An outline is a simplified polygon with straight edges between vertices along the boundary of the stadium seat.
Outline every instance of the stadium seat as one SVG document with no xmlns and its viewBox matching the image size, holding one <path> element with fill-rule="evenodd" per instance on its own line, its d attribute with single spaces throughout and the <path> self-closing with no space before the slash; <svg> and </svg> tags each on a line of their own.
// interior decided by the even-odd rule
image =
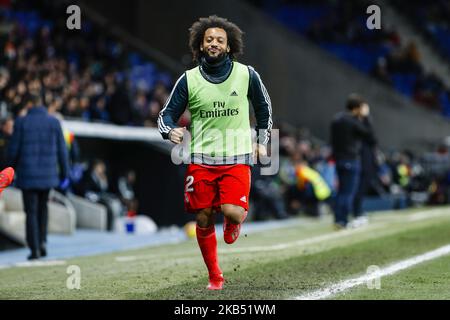
<svg viewBox="0 0 450 320">
<path fill-rule="evenodd" d="M 400 92 L 405 95 L 412 98 L 414 90 L 414 86 L 417 80 L 417 75 L 413 74 L 394 73 L 391 77 L 393 81 L 394 85 L 395 88 Z"/>
<path fill-rule="evenodd" d="M 6 235 L 17 242 L 26 245 L 25 234 L 25 227 L 26 215 L 23 207 L 21 190 L 10 186 L 9 188 L 5 189 L 0 200 L 0 230 Z M 74 208 L 68 202 L 67 198 L 53 190 L 49 197 L 48 208 L 49 212 L 48 223 L 48 229 L 49 233 L 65 234 L 69 235 L 74 233 L 76 224 L 76 217 Z"/>
<path fill-rule="evenodd" d="M 68 198 L 72 205 L 75 209 L 76 214 L 77 228 L 92 229 L 102 231 L 107 231 L 107 210 L 105 206 L 98 203 L 94 203 L 76 195 L 72 194 L 68 194 Z"/>
</svg>

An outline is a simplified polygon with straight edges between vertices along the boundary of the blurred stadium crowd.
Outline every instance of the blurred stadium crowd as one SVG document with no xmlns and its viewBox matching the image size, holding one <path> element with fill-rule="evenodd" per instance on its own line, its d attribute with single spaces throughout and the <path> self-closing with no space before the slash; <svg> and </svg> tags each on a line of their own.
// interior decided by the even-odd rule
<svg viewBox="0 0 450 320">
<path fill-rule="evenodd" d="M 56 4 L 45 6 L 45 16 L 41 15 L 41 11 L 28 8 L 30 1 L 14 2 L 14 8 L 3 7 L 0 14 L 2 27 L 1 34 L 2 56 L 0 76 L 0 87 L 2 95 L 1 113 L 3 117 L 8 113 L 17 116 L 23 114 L 26 104 L 27 94 L 42 93 L 49 111 L 65 118 L 80 118 L 87 121 L 109 122 L 121 125 L 144 126 L 156 127 L 156 118 L 168 95 L 168 88 L 171 84 L 171 78 L 169 74 L 158 70 L 154 63 L 143 60 L 140 54 L 127 48 L 119 41 L 111 38 L 88 21 L 83 24 L 83 28 L 78 32 L 67 32 L 65 15 L 61 16 L 59 8 Z"/>
<path fill-rule="evenodd" d="M 5 154 L 9 138 L 12 134 L 14 119 L 26 112 L 29 95 L 40 94 L 44 99 L 49 112 L 61 118 L 133 126 L 156 127 L 156 120 L 169 94 L 173 81 L 169 73 L 159 69 L 156 65 L 88 21 L 84 19 L 82 31 L 67 34 L 64 17 L 56 13 L 58 6 L 44 1 L 41 5 L 49 5 L 43 10 L 36 10 L 30 0 L 12 4 L 5 1 L 0 10 L 0 43 L 1 47 L 0 90 L 0 161 L 3 168 L 6 164 Z M 450 91 L 436 75 L 425 73 L 421 65 L 421 58 L 414 43 L 404 44 L 395 29 L 380 30 L 374 33 L 356 31 L 367 29 L 357 27 L 366 20 L 361 1 L 254 1 L 281 22 L 363 71 L 428 107 L 450 117 Z M 280 172 L 275 176 L 259 176 L 255 169 L 252 186 L 253 218 L 257 220 L 274 217 L 282 219 L 303 212 L 315 216 L 323 216 L 332 205 L 338 185 L 329 143 L 317 139 L 305 128 L 295 128 L 286 123 L 277 123 L 280 129 L 281 161 Z M 450 154 L 447 146 L 440 146 L 436 151 L 419 155 L 407 150 L 383 150 L 376 148 L 371 151 L 369 164 L 364 170 L 372 174 L 368 197 L 374 200 L 371 205 L 376 209 L 387 205 L 396 208 L 425 203 L 436 204 L 450 203 Z M 66 141 L 72 153 L 72 191 L 96 202 L 100 201 L 107 205 L 112 216 L 122 215 L 125 209 L 137 211 L 138 204 L 134 196 L 135 175 L 131 170 L 113 184 L 108 180 L 107 159 L 93 161 L 88 168 L 78 166 L 79 159 L 75 137 L 66 132 Z M 424 1 L 410 1 L 410 15 L 420 14 L 421 28 L 432 35 L 444 54 L 450 56 L 448 24 L 450 20 L 450 9 L 444 2 L 428 3 Z M 189 126 L 189 113 L 185 113 L 180 121 L 181 126 Z"/>
<path fill-rule="evenodd" d="M 369 30 L 366 26 L 367 17 L 366 10 L 371 1 L 352 0 L 344 1 L 320 0 L 285 0 L 281 1 L 263 0 L 252 0 L 251 2 L 263 8 L 267 13 L 292 30 L 304 36 L 326 50 L 360 70 L 370 75 L 429 109 L 440 113 L 446 117 L 450 117 L 450 89 L 437 74 L 425 71 L 421 59 L 416 43 L 404 41 L 394 26 L 384 26 L 379 30 Z M 450 3 L 446 1 L 428 1 L 422 0 L 408 1 L 408 5 L 404 6 L 404 1 L 393 1 L 402 11 L 406 13 L 417 28 L 428 35 L 446 58 L 450 57 Z"/>
<path fill-rule="evenodd" d="M 261 176 L 255 175 L 253 179 L 252 194 L 257 201 L 254 212 L 257 218 L 265 219 L 272 214 L 277 218 L 282 218 L 302 212 L 312 216 L 320 217 L 328 212 L 333 206 L 339 184 L 336 174 L 336 168 L 329 144 L 312 136 L 306 128 L 295 128 L 285 123 L 280 125 L 280 173 L 275 176 Z M 391 208 L 396 209 L 426 204 L 436 205 L 450 203 L 450 154 L 447 146 L 441 145 L 435 151 L 419 155 L 409 150 L 391 150 L 383 151 L 377 147 L 371 148 L 364 156 L 362 173 L 370 178 L 364 211 Z"/>
</svg>

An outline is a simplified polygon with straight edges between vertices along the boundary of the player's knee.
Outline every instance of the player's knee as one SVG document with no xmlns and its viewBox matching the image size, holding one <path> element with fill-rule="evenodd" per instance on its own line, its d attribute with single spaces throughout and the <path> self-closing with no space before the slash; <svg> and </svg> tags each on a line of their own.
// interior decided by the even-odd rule
<svg viewBox="0 0 450 320">
<path fill-rule="evenodd" d="M 197 225 L 202 228 L 208 227 L 212 224 L 214 223 L 213 218 L 213 211 L 211 208 L 207 208 L 199 211 L 196 216 Z"/>
<path fill-rule="evenodd" d="M 223 205 L 222 208 L 223 213 L 232 223 L 239 224 L 243 222 L 245 215 L 245 209 L 239 206 L 231 205 Z"/>
</svg>

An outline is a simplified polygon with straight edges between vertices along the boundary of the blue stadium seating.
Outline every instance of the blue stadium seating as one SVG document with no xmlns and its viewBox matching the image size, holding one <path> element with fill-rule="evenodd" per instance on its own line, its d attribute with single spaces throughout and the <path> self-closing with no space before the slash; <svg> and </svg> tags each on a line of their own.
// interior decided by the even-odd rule
<svg viewBox="0 0 450 320">
<path fill-rule="evenodd" d="M 435 37 L 439 44 L 439 45 L 448 57 L 450 58 L 450 31 L 446 28 L 438 26 L 433 27 L 435 28 L 430 28 L 430 30 Z"/>
<path fill-rule="evenodd" d="M 324 49 L 334 54 L 343 60 L 354 66 L 365 73 L 369 73 L 374 67 L 378 58 L 386 55 L 388 51 L 387 47 L 371 45 L 358 45 L 360 46 L 344 44 L 328 43 L 321 43 L 320 46 Z"/>
<path fill-rule="evenodd" d="M 449 93 L 443 92 L 439 97 L 440 103 L 442 107 L 442 113 L 445 117 L 450 118 L 450 98 Z"/>
<path fill-rule="evenodd" d="M 142 55 L 136 52 L 130 52 L 127 57 L 128 66 L 129 70 L 123 70 L 118 75 L 120 78 L 129 77 L 133 89 L 140 88 L 148 92 L 153 89 L 157 82 L 161 81 L 169 88 L 172 84 L 171 76 L 166 72 L 159 72 L 156 65 L 143 58 Z M 30 36 L 34 36 L 43 26 L 48 26 L 51 32 L 54 25 L 51 21 L 42 19 L 38 11 L 17 11 L 6 8 L 0 8 L 0 13 L 5 19 L 18 22 L 28 33 Z M 123 50 L 122 46 L 119 43 L 112 40 L 107 40 L 107 47 L 111 57 L 119 57 Z M 66 57 L 68 62 L 79 66 L 80 62 L 80 52 L 74 50 L 68 52 Z M 87 20 L 82 23 L 82 32 L 88 34 L 93 30 L 93 26 L 91 22 Z"/>
<path fill-rule="evenodd" d="M 316 5 L 314 6 L 306 6 L 296 5 L 294 6 L 284 6 L 279 8 L 273 15 L 277 20 L 298 32 L 303 33 L 317 20 L 325 16 L 329 13 L 331 9 L 327 6 Z"/>
<path fill-rule="evenodd" d="M 417 75 L 413 74 L 403 73 L 395 73 L 391 75 L 391 79 L 393 80 L 394 87 L 400 92 L 405 95 L 409 97 L 413 97 L 414 86 L 416 82 L 417 78 Z"/>
</svg>

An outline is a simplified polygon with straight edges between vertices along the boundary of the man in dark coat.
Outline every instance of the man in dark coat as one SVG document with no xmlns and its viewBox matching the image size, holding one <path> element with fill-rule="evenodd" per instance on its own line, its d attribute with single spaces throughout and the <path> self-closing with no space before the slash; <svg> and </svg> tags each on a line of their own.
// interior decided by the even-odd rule
<svg viewBox="0 0 450 320">
<path fill-rule="evenodd" d="M 68 173 L 68 154 L 59 120 L 48 114 L 46 109 L 42 104 L 42 99 L 38 96 L 33 95 L 28 97 L 31 106 L 26 116 L 17 118 L 14 127 L 13 135 L 8 148 L 8 162 L 16 170 L 16 186 L 22 190 L 24 207 L 26 214 L 26 240 L 31 252 L 29 260 L 37 259 L 47 254 L 46 245 L 48 218 L 48 210 L 47 203 L 50 189 L 57 187 L 61 182 L 67 179 Z"/>
<path fill-rule="evenodd" d="M 336 161 L 336 168 L 339 181 L 339 186 L 335 206 L 335 229 L 340 230 L 347 227 L 348 219 L 349 214 L 352 210 L 354 198 L 358 189 L 361 170 L 361 146 L 364 141 L 368 143 L 374 140 L 373 130 L 370 122 L 367 118 L 367 111 L 364 106 L 367 104 L 359 95 L 351 94 L 348 98 L 346 107 L 348 111 L 338 113 L 333 119 L 331 126 L 331 143 L 333 151 L 333 156 Z"/>
</svg>

